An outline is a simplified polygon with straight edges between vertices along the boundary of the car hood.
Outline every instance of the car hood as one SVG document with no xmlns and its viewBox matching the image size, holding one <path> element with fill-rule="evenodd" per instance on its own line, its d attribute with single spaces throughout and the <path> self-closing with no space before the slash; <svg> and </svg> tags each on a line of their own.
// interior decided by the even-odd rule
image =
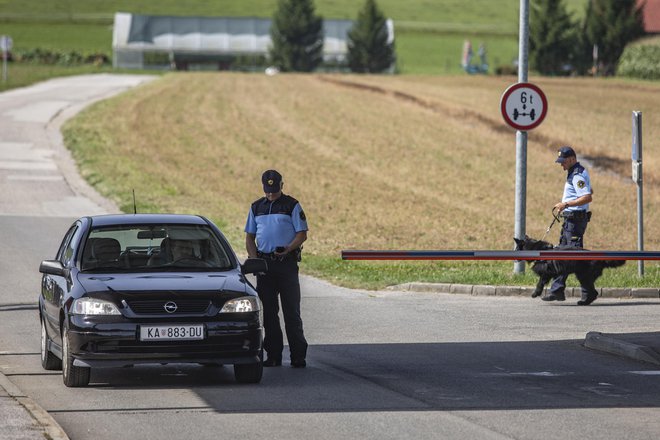
<svg viewBox="0 0 660 440">
<path fill-rule="evenodd" d="M 242 275 L 234 273 L 171 273 L 107 274 L 92 274 L 78 273 L 77 278 L 86 292 L 97 292 L 112 291 L 125 293 L 153 291 L 222 291 L 248 292 L 249 287 Z"/>
</svg>

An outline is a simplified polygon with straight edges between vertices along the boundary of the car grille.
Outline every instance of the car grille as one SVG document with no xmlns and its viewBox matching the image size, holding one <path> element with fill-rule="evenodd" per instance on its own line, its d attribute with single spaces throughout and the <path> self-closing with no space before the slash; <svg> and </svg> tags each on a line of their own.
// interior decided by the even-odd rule
<svg viewBox="0 0 660 440">
<path fill-rule="evenodd" d="M 176 300 L 137 300 L 127 301 L 128 305 L 132 309 L 134 313 L 141 315 L 174 315 L 205 314 L 212 302 L 207 299 L 178 299 Z M 166 312 L 165 305 L 173 302 L 176 306 L 176 310 L 172 312 Z"/>
</svg>

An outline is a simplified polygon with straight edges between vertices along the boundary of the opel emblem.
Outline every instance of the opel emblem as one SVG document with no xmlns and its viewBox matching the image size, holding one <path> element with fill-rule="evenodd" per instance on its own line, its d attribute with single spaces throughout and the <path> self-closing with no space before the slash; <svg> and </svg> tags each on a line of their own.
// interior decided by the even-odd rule
<svg viewBox="0 0 660 440">
<path fill-rule="evenodd" d="M 177 310 L 178 306 L 174 302 L 170 301 L 171 302 L 167 302 L 164 306 L 165 311 L 169 313 L 173 313 Z"/>
</svg>

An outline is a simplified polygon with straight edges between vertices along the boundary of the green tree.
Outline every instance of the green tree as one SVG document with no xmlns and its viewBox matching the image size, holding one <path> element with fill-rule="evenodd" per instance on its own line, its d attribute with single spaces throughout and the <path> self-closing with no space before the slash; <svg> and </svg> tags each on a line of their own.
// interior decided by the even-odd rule
<svg viewBox="0 0 660 440">
<path fill-rule="evenodd" d="M 597 45 L 598 60 L 600 65 L 599 70 L 606 75 L 614 75 L 618 61 L 626 45 L 630 42 L 644 35 L 642 10 L 643 4 L 639 5 L 637 0 L 589 0 L 587 7 L 583 30 L 582 56 L 588 59 L 591 58 L 594 45 Z"/>
<path fill-rule="evenodd" d="M 348 35 L 348 65 L 353 72 L 366 73 L 379 73 L 391 67 L 395 60 L 394 41 L 389 41 L 389 33 L 385 17 L 376 4 L 375 0 L 367 0 L 358 15 L 358 18 Z"/>
<path fill-rule="evenodd" d="M 293 71 L 312 72 L 323 60 L 323 45 L 324 41 L 322 17 L 315 15 L 315 8 L 312 0 L 279 0 L 278 7 L 274 15 L 270 32 L 272 43 L 270 51 L 271 62 L 282 71 Z"/>
<path fill-rule="evenodd" d="M 530 9 L 530 66 L 535 70 L 544 75 L 559 75 L 569 73 L 563 67 L 572 64 L 578 40 L 575 25 L 565 7 L 563 0 L 534 0 Z"/>
</svg>

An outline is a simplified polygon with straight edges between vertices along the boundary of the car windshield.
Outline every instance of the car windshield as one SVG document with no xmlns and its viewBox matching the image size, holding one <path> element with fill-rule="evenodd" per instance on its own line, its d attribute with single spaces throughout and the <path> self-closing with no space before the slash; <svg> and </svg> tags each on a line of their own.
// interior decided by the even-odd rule
<svg viewBox="0 0 660 440">
<path fill-rule="evenodd" d="M 123 225 L 92 229 L 87 239 L 83 244 L 82 263 L 81 267 L 83 271 L 149 271 L 182 270 L 194 271 L 227 270 L 233 267 L 228 244 L 213 233 L 209 227 L 202 225 Z"/>
</svg>

